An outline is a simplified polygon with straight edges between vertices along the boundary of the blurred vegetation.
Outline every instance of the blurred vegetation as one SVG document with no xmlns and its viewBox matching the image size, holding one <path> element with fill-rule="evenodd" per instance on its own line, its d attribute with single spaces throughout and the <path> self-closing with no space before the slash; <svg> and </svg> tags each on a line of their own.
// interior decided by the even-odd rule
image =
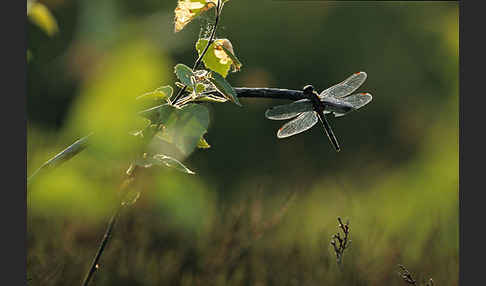
<svg viewBox="0 0 486 286">
<path fill-rule="evenodd" d="M 276 131 L 282 123 L 265 119 L 264 110 L 285 101 L 240 98 L 242 108 L 230 103 L 210 106 L 211 120 L 206 139 L 212 148 L 194 151 L 183 163 L 198 174 L 193 176 L 164 169 L 144 170 L 133 187 L 143 192 L 138 202 L 122 213 L 93 285 L 362 285 L 405 285 L 397 272 L 397 264 L 405 264 L 417 279 L 432 277 L 436 285 L 458 285 L 459 254 L 458 187 L 458 105 L 459 100 L 458 53 L 458 7 L 456 3 L 332 5 L 324 1 L 251 1 L 231 0 L 225 5 L 217 38 L 229 38 L 243 65 L 241 72 L 229 74 L 227 78 L 234 87 L 272 87 L 297 89 L 311 83 L 319 91 L 341 81 L 354 72 L 366 71 L 369 77 L 360 90 L 370 92 L 374 99 L 369 105 L 346 116 L 329 120 L 343 148 L 339 154 L 335 152 L 321 129 L 317 128 L 287 139 L 276 139 Z M 197 57 L 195 46 L 200 29 L 208 21 L 202 16 L 175 35 L 173 23 L 176 1 L 128 0 L 82 1 L 47 0 L 38 2 L 48 7 L 58 31 L 49 35 L 35 22 L 28 23 L 27 110 L 27 173 L 31 174 L 45 161 L 78 139 L 93 131 L 100 133 L 93 146 L 55 170 L 42 176 L 28 187 L 27 242 L 28 246 L 27 273 L 31 285 L 70 285 L 80 283 L 96 250 L 118 195 L 117 190 L 136 144 L 122 139 L 122 134 L 136 127 L 131 116 L 138 108 L 131 100 L 142 94 L 175 81 L 173 66 L 177 63 L 191 65 Z M 352 243 L 344 254 L 342 272 L 337 265 L 330 238 L 337 232 L 337 216 L 350 220 Z"/>
</svg>

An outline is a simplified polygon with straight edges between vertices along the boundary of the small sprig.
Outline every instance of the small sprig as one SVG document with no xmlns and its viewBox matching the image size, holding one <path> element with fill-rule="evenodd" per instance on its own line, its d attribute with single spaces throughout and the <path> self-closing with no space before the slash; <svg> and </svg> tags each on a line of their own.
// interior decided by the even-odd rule
<svg viewBox="0 0 486 286">
<path fill-rule="evenodd" d="M 401 264 L 397 266 L 399 266 L 400 270 L 398 273 L 403 280 L 408 284 L 413 285 L 417 285 L 417 284 L 416 280 L 412 277 L 411 273 L 402 265 Z"/>
<path fill-rule="evenodd" d="M 351 242 L 350 237 L 349 219 L 344 225 L 340 217 L 337 218 L 337 219 L 339 223 L 338 226 L 338 231 L 337 233 L 333 235 L 330 243 L 333 247 L 335 252 L 338 265 L 342 265 L 342 259 L 344 251 L 348 248 Z"/>
<path fill-rule="evenodd" d="M 416 280 L 412 277 L 411 273 L 406 269 L 406 267 L 400 264 L 398 265 L 400 269 L 398 273 L 399 275 L 407 284 L 412 285 L 418 285 Z M 434 286 L 434 282 L 432 278 L 429 278 L 428 282 L 424 285 L 427 286 Z"/>
</svg>

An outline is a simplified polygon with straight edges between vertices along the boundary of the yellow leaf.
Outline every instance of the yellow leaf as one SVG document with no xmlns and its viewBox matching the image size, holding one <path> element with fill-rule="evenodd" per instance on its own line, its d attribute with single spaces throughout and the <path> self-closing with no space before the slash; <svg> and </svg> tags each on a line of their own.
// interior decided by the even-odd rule
<svg viewBox="0 0 486 286">
<path fill-rule="evenodd" d="M 217 5 L 211 0 L 179 0 L 177 6 L 175 10 L 175 32 L 179 32 L 181 30 L 190 22 L 197 16 L 201 13 L 208 10 Z"/>
<path fill-rule="evenodd" d="M 199 139 L 198 145 L 197 143 L 197 147 L 202 149 L 206 149 L 211 147 L 208 143 L 203 136 Z"/>
<path fill-rule="evenodd" d="M 27 15 L 31 21 L 37 25 L 43 30 L 50 36 L 51 36 L 58 32 L 58 25 L 55 19 L 47 7 L 41 3 L 33 2 L 28 3 Z"/>
<path fill-rule="evenodd" d="M 232 63 L 233 61 L 224 50 L 222 47 L 223 46 L 228 50 L 234 55 L 234 53 L 232 45 L 230 41 L 226 39 L 218 39 L 213 43 L 215 43 L 214 52 L 215 56 L 219 59 L 220 63 L 223 64 Z"/>
</svg>

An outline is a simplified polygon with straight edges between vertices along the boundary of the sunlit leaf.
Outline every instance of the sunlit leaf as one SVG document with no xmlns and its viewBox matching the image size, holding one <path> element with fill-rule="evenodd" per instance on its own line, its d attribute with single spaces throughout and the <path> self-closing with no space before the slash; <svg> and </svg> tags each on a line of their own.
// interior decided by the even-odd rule
<svg viewBox="0 0 486 286">
<path fill-rule="evenodd" d="M 166 96 L 164 97 L 169 97 L 169 98 L 171 97 L 173 93 L 173 88 L 169 85 L 165 85 L 167 86 L 162 86 L 156 89 L 156 91 L 157 91 L 164 94 Z"/>
<path fill-rule="evenodd" d="M 204 136 L 202 136 L 199 141 L 197 145 L 197 147 L 203 149 L 207 149 L 211 147 L 205 139 Z"/>
<path fill-rule="evenodd" d="M 233 62 L 231 59 L 221 47 L 225 41 L 229 41 L 225 39 L 217 39 L 211 44 L 203 58 L 203 62 L 207 68 L 220 74 L 224 77 L 226 77 L 230 69 Z M 198 55 L 200 56 L 208 43 L 209 39 L 199 39 L 196 44 L 196 50 L 198 51 Z"/>
<path fill-rule="evenodd" d="M 236 92 L 233 88 L 224 78 L 224 77 L 219 74 L 215 72 L 212 72 L 210 77 L 209 79 L 214 85 L 218 92 L 224 96 L 224 97 L 238 105 L 241 106 L 241 105 L 238 99 Z"/>
<path fill-rule="evenodd" d="M 231 44 L 226 38 L 222 45 L 218 45 L 217 47 L 221 48 L 225 53 L 231 60 L 232 62 L 232 66 L 235 72 L 236 71 L 240 71 L 242 64 L 239 60 L 235 55 Z"/>
<path fill-rule="evenodd" d="M 216 6 L 217 1 L 211 0 L 179 0 L 177 6 L 175 10 L 175 20 L 174 18 L 175 27 L 174 31 L 178 32 L 181 30 L 196 17 L 202 13 L 210 9 L 211 8 Z"/>
<path fill-rule="evenodd" d="M 87 147 L 88 143 L 88 139 L 91 135 L 91 134 L 78 140 L 56 155 L 47 161 L 38 169 L 27 179 L 28 182 L 32 180 L 39 172 L 48 168 L 52 168 L 57 166 L 69 160 L 76 155 L 81 152 Z"/>
<path fill-rule="evenodd" d="M 160 105 L 168 102 L 168 99 L 172 96 L 173 90 L 172 86 L 166 85 L 168 86 L 164 86 L 160 87 L 153 91 L 145 93 L 137 97 L 136 100 L 141 101 L 142 101 L 145 108 L 149 108 L 151 106 L 156 105 Z"/>
<path fill-rule="evenodd" d="M 135 163 L 136 164 L 140 166 L 145 168 L 149 168 L 155 165 L 157 166 L 161 166 L 174 169 L 181 172 L 189 174 L 195 174 L 195 173 L 182 164 L 182 163 L 175 159 L 171 157 L 165 155 L 159 154 L 155 154 L 157 155 L 149 156 L 145 156 L 136 160 Z"/>
<path fill-rule="evenodd" d="M 41 3 L 37 2 L 33 2 L 29 1 L 27 4 L 27 15 L 31 21 L 41 28 L 45 32 L 50 36 L 52 36 L 58 32 L 58 25 L 55 18 L 46 6 Z"/>
<path fill-rule="evenodd" d="M 158 101 L 171 97 L 173 92 L 173 88 L 171 86 L 167 85 L 168 86 L 163 86 L 158 88 L 155 90 L 141 95 L 136 98 L 138 100 L 152 99 Z"/>
</svg>

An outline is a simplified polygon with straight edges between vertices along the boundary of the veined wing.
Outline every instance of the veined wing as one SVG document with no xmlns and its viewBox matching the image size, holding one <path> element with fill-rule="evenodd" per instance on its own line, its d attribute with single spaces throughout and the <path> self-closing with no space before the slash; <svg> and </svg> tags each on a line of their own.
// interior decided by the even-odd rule
<svg viewBox="0 0 486 286">
<path fill-rule="evenodd" d="M 318 119 L 317 115 L 315 111 L 309 111 L 301 114 L 296 118 L 289 122 L 285 124 L 278 130 L 277 135 L 278 138 L 283 138 L 291 136 L 300 133 L 309 129 L 317 123 Z"/>
<path fill-rule="evenodd" d="M 351 104 L 353 107 L 353 109 L 358 109 L 372 101 L 372 95 L 369 93 L 357 93 L 341 99 L 342 100 L 346 102 Z"/>
<path fill-rule="evenodd" d="M 273 107 L 269 109 L 265 112 L 265 116 L 269 119 L 276 120 L 281 120 L 290 119 L 295 117 L 301 113 L 304 112 L 313 110 L 313 106 L 311 101 L 307 99 L 302 99 L 297 101 L 296 101 L 289 104 L 281 105 Z"/>
<path fill-rule="evenodd" d="M 362 107 L 372 101 L 372 95 L 369 93 L 357 93 L 341 99 L 338 100 L 343 101 L 352 105 L 354 110 L 358 109 Z M 334 116 L 337 117 L 343 116 L 348 113 L 342 113 L 334 112 Z"/>
<path fill-rule="evenodd" d="M 364 72 L 357 72 L 352 75 L 343 81 L 321 92 L 320 97 L 325 97 L 329 96 L 330 97 L 341 98 L 346 96 L 352 93 L 362 85 L 367 78 L 367 74 Z"/>
</svg>

